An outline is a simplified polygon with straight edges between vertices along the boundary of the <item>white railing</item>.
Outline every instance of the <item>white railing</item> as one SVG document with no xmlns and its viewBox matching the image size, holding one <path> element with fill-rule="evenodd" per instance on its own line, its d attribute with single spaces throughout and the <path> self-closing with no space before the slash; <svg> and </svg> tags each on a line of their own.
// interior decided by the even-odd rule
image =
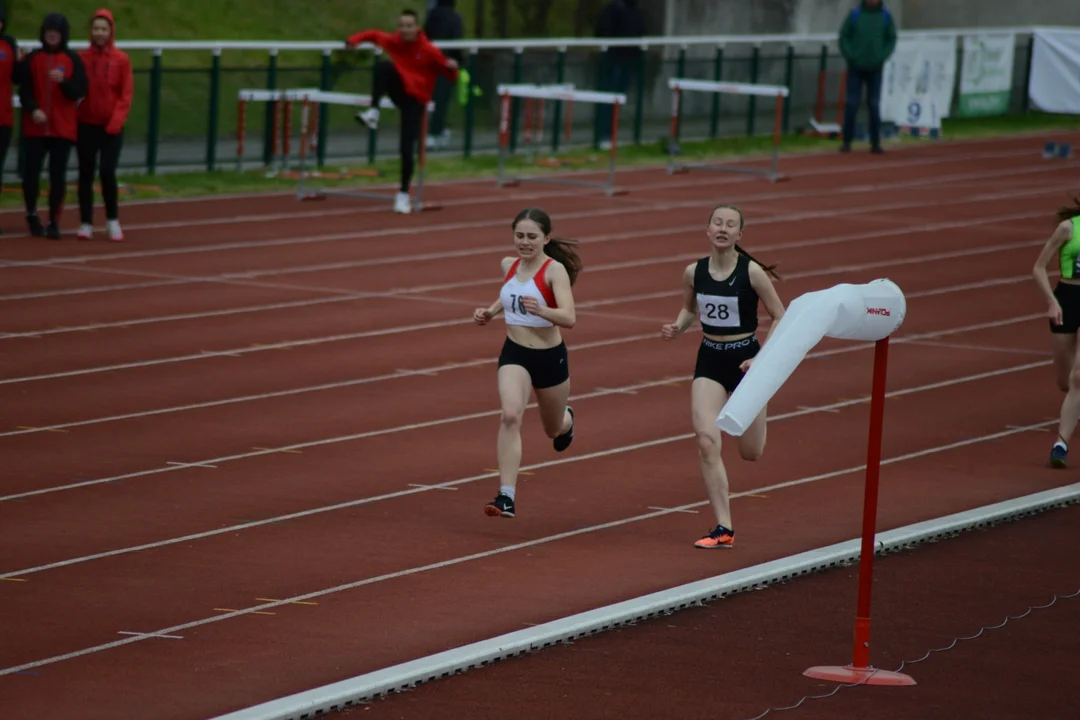
<svg viewBox="0 0 1080 720">
<path fill-rule="evenodd" d="M 512 50 L 516 52 L 539 49 L 567 50 L 572 48 L 603 49 L 614 47 L 678 47 L 813 43 L 835 43 L 838 33 L 819 33 L 815 34 L 782 34 L 691 36 L 666 37 L 660 36 L 625 39 L 607 38 L 569 38 L 436 41 L 436 45 L 443 49 L 459 49 L 477 52 L 484 50 Z M 123 50 L 178 51 L 264 51 L 270 53 L 289 51 L 329 52 L 346 49 L 343 38 L 337 41 L 258 41 L 212 40 L 185 41 L 143 40 L 118 41 L 116 46 Z M 980 28 L 960 28 L 925 30 L 900 30 L 898 36 L 903 38 L 962 36 L 976 34 L 1006 34 L 1029 35 L 1038 29 L 1050 29 L 1039 27 Z M 40 40 L 19 39 L 20 47 L 35 48 L 40 46 Z M 68 45 L 73 49 L 82 49 L 88 46 L 88 41 L 73 41 Z M 357 49 L 374 50 L 374 45 L 362 44 Z"/>
</svg>

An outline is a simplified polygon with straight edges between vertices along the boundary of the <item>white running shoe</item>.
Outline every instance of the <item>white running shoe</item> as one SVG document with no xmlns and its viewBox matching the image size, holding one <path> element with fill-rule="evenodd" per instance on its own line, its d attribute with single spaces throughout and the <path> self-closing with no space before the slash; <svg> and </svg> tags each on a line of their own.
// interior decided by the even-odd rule
<svg viewBox="0 0 1080 720">
<path fill-rule="evenodd" d="M 124 240 L 124 236 L 118 220 L 109 220 L 107 223 L 107 228 L 110 240 L 114 242 L 121 242 Z"/>
<path fill-rule="evenodd" d="M 408 193 L 398 192 L 395 199 L 394 208 L 394 212 L 402 214 L 409 214 L 411 211 L 411 201 Z"/>
<path fill-rule="evenodd" d="M 357 113 L 356 119 L 366 125 L 369 129 L 374 130 L 378 128 L 380 113 L 379 108 L 370 108 L 368 109 Z"/>
<path fill-rule="evenodd" d="M 91 240 L 93 236 L 93 225 L 86 223 L 82 223 L 77 233 L 77 238 L 80 240 Z"/>
</svg>

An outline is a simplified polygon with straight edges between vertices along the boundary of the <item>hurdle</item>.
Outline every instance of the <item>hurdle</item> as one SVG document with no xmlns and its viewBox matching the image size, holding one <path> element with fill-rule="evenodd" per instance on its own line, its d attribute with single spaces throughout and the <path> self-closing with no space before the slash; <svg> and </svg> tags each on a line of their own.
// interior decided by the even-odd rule
<svg viewBox="0 0 1080 720">
<path fill-rule="evenodd" d="M 669 174 L 684 173 L 693 168 L 716 171 L 766 175 L 771 182 L 788 179 L 778 169 L 780 146 L 783 124 L 783 116 L 785 100 L 789 95 L 789 89 L 784 86 L 706 81 L 681 78 L 671 78 L 668 83 L 672 93 L 672 105 L 668 168 Z M 767 170 L 745 167 L 704 163 L 691 163 L 677 164 L 675 160 L 677 138 L 679 127 L 679 115 L 683 91 L 697 91 L 709 93 L 725 93 L 766 97 L 772 97 L 776 99 L 771 167 Z"/>
<path fill-rule="evenodd" d="M 276 174 L 275 165 L 282 170 L 287 170 L 291 160 L 290 145 L 292 104 L 304 96 L 314 92 L 318 92 L 318 88 L 301 88 L 299 89 L 275 90 L 244 89 L 238 90 L 237 105 L 237 137 L 236 164 L 237 172 L 243 172 L 243 155 L 245 147 L 246 133 L 247 106 L 252 103 L 270 103 L 272 107 L 271 150 L 270 177 Z M 279 132 L 281 137 L 280 147 L 278 139 Z"/>
<path fill-rule="evenodd" d="M 500 113 L 499 136 L 498 187 L 515 186 L 524 181 L 601 188 L 609 196 L 626 194 L 626 190 L 616 190 L 614 181 L 617 147 L 617 138 L 620 109 L 627 101 L 625 94 L 570 89 L 565 85 L 500 84 L 497 89 L 501 104 Z M 561 101 L 570 103 L 565 131 L 568 139 L 570 135 L 572 104 L 576 102 L 611 104 L 613 108 L 612 117 L 612 146 L 609 152 L 608 173 L 607 180 L 594 182 L 564 178 L 536 176 L 518 176 L 508 179 L 505 166 L 509 150 L 510 127 L 513 121 L 512 98 L 523 98 L 529 101 L 540 101 L 540 127 L 542 127 L 543 103 L 547 101 Z M 527 135 L 531 146 L 531 134 Z"/>
<path fill-rule="evenodd" d="M 393 196 L 356 189 L 315 189 L 305 186 L 305 180 L 317 176 L 317 171 L 308 171 L 308 158 L 318 150 L 318 117 L 320 105 L 342 105 L 353 108 L 371 108 L 371 95 L 323 91 L 312 88 L 281 90 L 240 90 L 238 94 L 238 119 L 237 168 L 242 169 L 246 104 L 252 102 L 271 102 L 275 104 L 273 149 L 274 157 L 278 158 L 277 132 L 280 126 L 282 137 L 280 160 L 280 169 L 287 170 L 292 163 L 291 141 L 293 104 L 300 104 L 301 111 L 297 199 L 302 201 L 321 200 L 331 195 L 393 202 Z M 434 108 L 434 102 L 429 102 L 422 117 L 416 168 L 416 201 L 412 206 L 415 211 L 442 209 L 437 204 L 425 203 L 423 199 L 426 158 L 426 141 L 430 114 Z M 379 109 L 397 109 L 389 98 L 382 98 Z M 276 110 L 280 106 L 281 112 L 280 125 Z M 371 175 L 380 176 L 380 172 L 372 170 Z"/>
</svg>

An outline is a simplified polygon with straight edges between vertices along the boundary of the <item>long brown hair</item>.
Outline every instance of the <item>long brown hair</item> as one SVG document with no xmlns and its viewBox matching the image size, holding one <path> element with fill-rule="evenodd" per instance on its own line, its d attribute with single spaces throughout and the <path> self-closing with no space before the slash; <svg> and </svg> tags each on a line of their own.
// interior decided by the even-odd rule
<svg viewBox="0 0 1080 720">
<path fill-rule="evenodd" d="M 1057 214 L 1058 221 L 1061 222 L 1080 216 L 1080 195 L 1074 198 L 1072 206 L 1064 206 L 1060 208 Z"/>
<path fill-rule="evenodd" d="M 755 258 L 736 243 L 734 247 L 737 252 L 745 256 L 750 260 L 758 264 L 770 275 L 777 280 L 781 280 L 781 277 L 774 271 L 778 264 L 766 265 Z M 724 209 L 729 209 L 734 211 L 739 214 L 740 232 L 743 229 L 745 222 L 742 210 L 737 206 L 729 204 L 719 204 L 712 209 L 709 218 L 710 223 L 717 210 Z"/>
<path fill-rule="evenodd" d="M 578 245 L 577 241 L 559 237 L 550 237 L 550 241 L 545 245 L 544 250 L 547 255 L 564 266 L 567 271 L 572 286 L 583 267 L 580 258 L 572 247 Z M 551 236 L 552 230 L 552 221 L 547 212 L 539 208 L 525 208 L 515 217 L 512 223 L 512 228 L 516 229 L 517 225 L 524 220 L 531 220 L 538 225 L 545 236 Z"/>
</svg>

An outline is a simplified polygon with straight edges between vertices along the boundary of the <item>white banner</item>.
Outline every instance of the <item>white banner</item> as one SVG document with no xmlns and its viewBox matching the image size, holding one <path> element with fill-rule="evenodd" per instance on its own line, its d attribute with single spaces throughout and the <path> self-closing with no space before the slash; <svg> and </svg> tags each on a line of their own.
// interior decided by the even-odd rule
<svg viewBox="0 0 1080 720">
<path fill-rule="evenodd" d="M 1015 38 L 1014 34 L 982 34 L 963 37 L 963 62 L 957 115 L 963 117 L 999 115 L 1007 113 L 1010 103 L 1013 77 Z"/>
<path fill-rule="evenodd" d="M 1080 30 L 1060 30 L 1036 29 L 1034 33 L 1034 47 L 1031 66 L 1029 97 L 1034 108 L 1045 112 L 1080 115 Z"/>
<path fill-rule="evenodd" d="M 881 100 L 881 117 L 883 122 L 892 122 L 902 126 L 933 127 L 930 123 L 949 116 L 956 76 L 956 37 L 926 37 L 900 38 L 893 55 L 884 67 Z"/>
</svg>

